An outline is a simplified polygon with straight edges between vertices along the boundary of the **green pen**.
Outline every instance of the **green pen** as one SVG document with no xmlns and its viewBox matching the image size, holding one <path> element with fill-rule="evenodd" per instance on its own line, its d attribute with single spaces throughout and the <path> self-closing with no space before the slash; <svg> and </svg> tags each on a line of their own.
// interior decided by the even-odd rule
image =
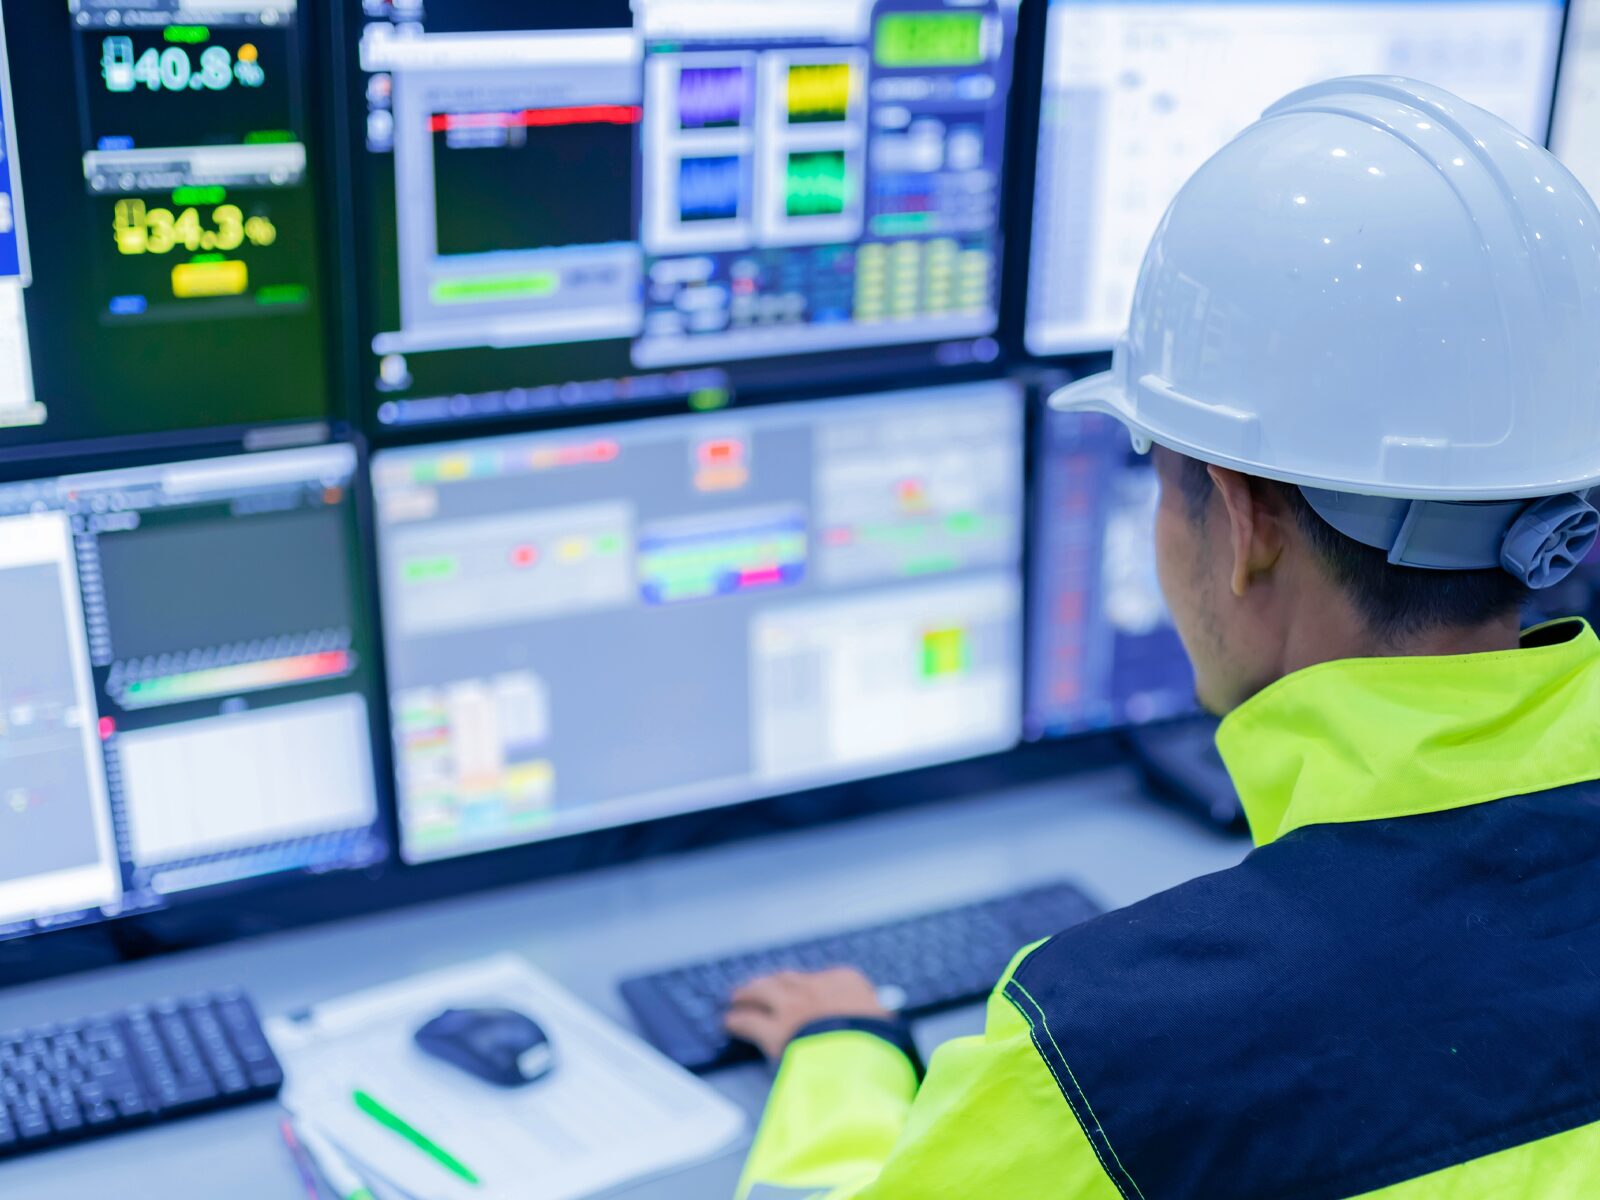
<svg viewBox="0 0 1600 1200">
<path fill-rule="evenodd" d="M 453 1174 L 475 1187 L 480 1185 L 480 1179 L 473 1171 L 453 1155 L 366 1092 L 358 1090 L 353 1093 L 353 1100 L 358 1109 L 420 1150 Z"/>
</svg>

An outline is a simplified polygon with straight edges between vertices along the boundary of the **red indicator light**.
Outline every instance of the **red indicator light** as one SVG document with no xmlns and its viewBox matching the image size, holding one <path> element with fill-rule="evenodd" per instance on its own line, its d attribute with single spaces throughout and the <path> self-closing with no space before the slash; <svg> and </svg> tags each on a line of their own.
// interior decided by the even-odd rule
<svg viewBox="0 0 1600 1200">
<path fill-rule="evenodd" d="M 522 544 L 513 548 L 510 555 L 510 560 L 513 566 L 526 569 L 536 564 L 539 556 L 537 548 L 530 544 Z"/>
<path fill-rule="evenodd" d="M 99 719 L 98 728 L 99 735 L 102 741 L 108 740 L 116 733 L 116 725 L 114 719 L 110 717 L 103 717 Z"/>
<path fill-rule="evenodd" d="M 642 108 L 638 106 L 602 104 L 526 110 L 518 112 L 482 112 L 432 115 L 429 130 L 436 133 L 460 129 L 553 127 L 597 124 L 628 125 L 638 124 L 642 118 Z"/>
<path fill-rule="evenodd" d="M 1067 592 L 1060 595 L 1057 606 L 1057 619 L 1064 623 L 1075 623 L 1083 618 L 1085 611 L 1085 597 L 1083 593 L 1077 592 Z"/>
<path fill-rule="evenodd" d="M 728 439 L 703 443 L 698 450 L 701 462 L 707 465 L 721 465 L 738 461 L 743 458 L 743 445 L 737 441 Z"/>
<path fill-rule="evenodd" d="M 783 578 L 781 568 L 776 565 L 772 565 L 743 571 L 740 577 L 740 587 L 755 587 L 766 586 L 782 582 Z"/>
</svg>

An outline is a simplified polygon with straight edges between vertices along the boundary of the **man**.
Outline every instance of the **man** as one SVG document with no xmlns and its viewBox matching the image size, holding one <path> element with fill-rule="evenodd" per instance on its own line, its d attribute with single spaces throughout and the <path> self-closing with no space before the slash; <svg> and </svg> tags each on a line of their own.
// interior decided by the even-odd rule
<svg viewBox="0 0 1600 1200">
<path fill-rule="evenodd" d="M 989 1001 L 987 1034 L 942 1047 L 922 1081 L 912 1048 L 860 976 L 844 971 L 758 980 L 736 995 L 727 1026 L 783 1061 L 740 1193 L 751 1200 L 981 1198 L 1292 1200 L 1581 1197 L 1600 1194 L 1600 639 L 1576 619 L 1517 634 L 1526 589 L 1554 583 L 1593 546 L 1598 518 L 1586 495 L 1600 480 L 1600 211 L 1559 163 L 1495 118 L 1431 87 L 1396 79 L 1337 79 L 1290 95 L 1203 167 L 1175 201 L 1154 239 L 1112 371 L 1065 389 L 1057 407 L 1113 412 L 1155 456 L 1163 488 L 1156 539 L 1162 581 L 1208 708 L 1228 715 L 1218 736 L 1258 846 L 1244 862 L 1021 951 Z"/>
</svg>

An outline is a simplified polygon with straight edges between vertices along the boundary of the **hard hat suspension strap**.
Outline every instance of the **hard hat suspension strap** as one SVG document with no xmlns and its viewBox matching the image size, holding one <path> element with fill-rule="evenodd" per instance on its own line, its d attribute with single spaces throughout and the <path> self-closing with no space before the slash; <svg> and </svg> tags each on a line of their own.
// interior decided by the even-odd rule
<svg viewBox="0 0 1600 1200">
<path fill-rule="evenodd" d="M 1538 500 L 1476 501 L 1472 502 L 1397 499 L 1302 487 L 1302 495 L 1323 520 L 1355 541 L 1384 550 L 1391 564 L 1431 570 L 1480 570 L 1500 567 L 1535 590 L 1559 583 L 1588 555 L 1600 533 L 1600 513 L 1588 502 L 1587 493 L 1569 493 Z"/>
</svg>

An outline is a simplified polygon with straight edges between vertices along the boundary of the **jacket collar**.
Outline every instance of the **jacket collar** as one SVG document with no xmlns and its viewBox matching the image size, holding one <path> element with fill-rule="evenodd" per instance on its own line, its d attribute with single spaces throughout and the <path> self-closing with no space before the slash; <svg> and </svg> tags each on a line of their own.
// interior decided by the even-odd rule
<svg viewBox="0 0 1600 1200">
<path fill-rule="evenodd" d="M 1529 629 L 1517 650 L 1457 656 L 1348 659 L 1319 664 L 1278 680 L 1231 713 L 1220 726 L 1216 742 L 1238 790 L 1256 843 L 1263 846 L 1303 826 L 1407 816 L 1442 811 L 1600 778 L 1600 641 L 1585 621 L 1569 619 Z"/>
</svg>

